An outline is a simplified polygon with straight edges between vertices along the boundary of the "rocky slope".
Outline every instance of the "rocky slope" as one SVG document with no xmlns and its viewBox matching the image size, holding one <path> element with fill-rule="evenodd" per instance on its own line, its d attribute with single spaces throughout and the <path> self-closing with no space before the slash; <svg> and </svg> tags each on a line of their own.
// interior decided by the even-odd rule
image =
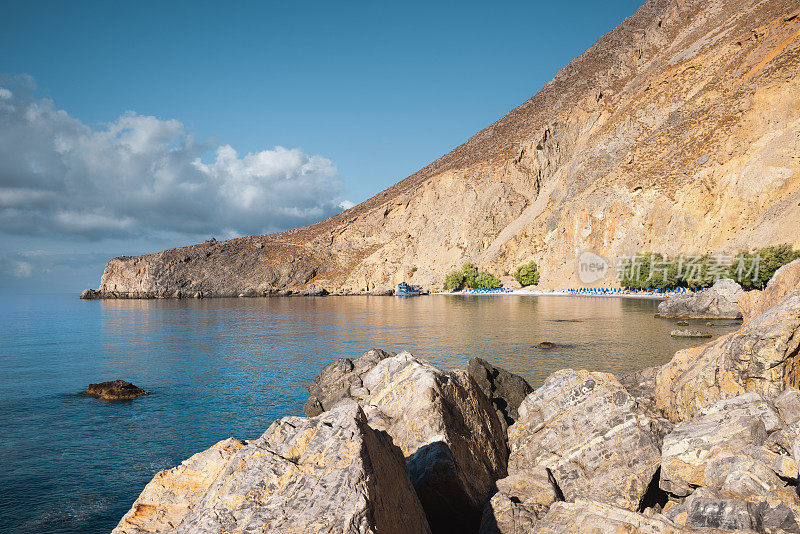
<svg viewBox="0 0 800 534">
<path fill-rule="evenodd" d="M 800 82 L 800 12 L 795 0 L 648 0 L 640 9 L 559 72 L 535 96 L 440 159 L 360 205 L 312 226 L 276 234 L 200 244 L 138 257 L 119 257 L 108 262 L 95 297 L 261 294 L 283 288 L 323 287 L 331 291 L 369 291 L 405 280 L 439 289 L 445 273 L 467 260 L 500 274 L 533 257 L 540 265 L 543 286 L 576 284 L 576 254 L 589 248 L 611 259 L 643 250 L 670 254 L 706 252 L 725 253 L 779 242 L 800 246 Z"/>
</svg>

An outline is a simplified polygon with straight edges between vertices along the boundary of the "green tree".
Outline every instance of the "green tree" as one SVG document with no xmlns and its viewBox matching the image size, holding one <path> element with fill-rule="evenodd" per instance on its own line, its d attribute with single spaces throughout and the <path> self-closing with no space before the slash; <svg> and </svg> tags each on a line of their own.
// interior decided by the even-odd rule
<svg viewBox="0 0 800 534">
<path fill-rule="evenodd" d="M 445 280 L 444 285 L 444 289 L 448 291 L 458 291 L 464 287 L 464 277 L 463 272 L 459 270 L 460 271 L 453 271 L 447 274 Z"/>
<path fill-rule="evenodd" d="M 536 262 L 532 260 L 527 263 L 517 267 L 514 277 L 522 286 L 536 285 L 539 281 L 539 271 Z"/>
<path fill-rule="evenodd" d="M 477 288 L 484 289 L 492 289 L 501 287 L 500 280 L 495 276 L 487 272 L 479 272 L 475 279 L 475 283 Z"/>
<path fill-rule="evenodd" d="M 479 272 L 477 268 L 474 264 L 470 263 L 465 263 L 462 267 L 461 271 L 463 275 L 464 279 L 464 284 L 465 286 L 473 289 L 478 287 L 476 281 Z"/>
</svg>

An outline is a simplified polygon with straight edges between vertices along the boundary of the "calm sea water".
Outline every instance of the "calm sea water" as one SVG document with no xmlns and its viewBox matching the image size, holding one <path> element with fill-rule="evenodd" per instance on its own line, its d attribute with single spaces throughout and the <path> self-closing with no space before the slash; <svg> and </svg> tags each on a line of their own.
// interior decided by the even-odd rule
<svg viewBox="0 0 800 534">
<path fill-rule="evenodd" d="M 0 306 L 0 531 L 35 533 L 109 532 L 154 474 L 229 436 L 251 439 L 261 434 L 272 421 L 286 415 L 301 415 L 307 385 L 324 365 L 339 356 L 356 356 L 371 347 L 410 351 L 448 369 L 463 366 L 475 355 L 525 376 L 536 387 L 553 371 L 565 367 L 624 372 L 666 362 L 676 350 L 699 342 L 669 338 L 675 322 L 653 318 L 657 303 L 643 300 L 514 296 L 478 297 L 431 296 L 407 299 L 388 297 L 347 297 L 147 301 L 81 301 L 73 296 L 2 296 Z M 111 402 L 73 395 L 89 383 L 121 378 L 155 393 L 129 402 Z M 533 347 L 545 339 L 559 345 L 546 351 Z M 738 327 L 730 323 L 712 328 L 718 335 Z"/>
</svg>

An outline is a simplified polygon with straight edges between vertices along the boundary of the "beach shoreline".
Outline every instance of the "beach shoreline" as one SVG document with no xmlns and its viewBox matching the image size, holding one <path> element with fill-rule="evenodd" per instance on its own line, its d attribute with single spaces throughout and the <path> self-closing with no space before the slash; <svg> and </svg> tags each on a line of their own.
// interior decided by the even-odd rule
<svg viewBox="0 0 800 534">
<path fill-rule="evenodd" d="M 680 293 L 665 293 L 661 294 L 653 293 L 612 293 L 608 294 L 594 293 L 586 293 L 580 294 L 564 290 L 510 290 L 512 291 L 480 292 L 465 291 L 449 292 L 436 292 L 431 294 L 439 295 L 462 296 L 546 296 L 593 298 L 615 298 L 655 300 L 664 300 L 671 296 Z"/>
</svg>

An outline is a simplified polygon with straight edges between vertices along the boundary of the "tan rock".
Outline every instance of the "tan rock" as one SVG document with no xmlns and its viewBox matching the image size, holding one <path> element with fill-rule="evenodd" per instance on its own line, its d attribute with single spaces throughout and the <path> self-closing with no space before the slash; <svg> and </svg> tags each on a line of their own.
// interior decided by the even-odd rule
<svg viewBox="0 0 800 534">
<path fill-rule="evenodd" d="M 678 318 L 738 318 L 742 315 L 737 304 L 743 292 L 740 285 L 732 279 L 723 279 L 715 282 L 713 286 L 705 291 L 686 295 L 672 295 L 658 305 L 658 314 L 663 317 Z"/>
<path fill-rule="evenodd" d="M 797 259 L 777 270 L 766 286 L 764 290 L 755 290 L 744 293 L 739 299 L 739 306 L 744 322 L 747 322 L 761 314 L 771 307 L 777 304 L 800 285 L 800 259 Z"/>
<path fill-rule="evenodd" d="M 485 508 L 480 530 L 480 534 L 521 534 L 532 531 L 537 522 L 544 517 L 551 505 L 559 499 L 559 493 L 546 468 L 542 467 L 533 467 L 518 472 L 497 482 L 498 491 L 491 499 Z"/>
<path fill-rule="evenodd" d="M 182 533 L 223 533 L 246 532 L 325 533 L 430 532 L 424 514 L 407 476 L 402 454 L 386 435 L 371 429 L 358 405 L 350 405 L 334 409 L 314 418 L 287 417 L 273 424 L 260 438 L 245 444 L 230 440 L 194 457 L 185 465 L 152 481 L 114 532 L 119 533 L 171 532 Z"/>
<path fill-rule="evenodd" d="M 722 399 L 736 396 L 748 391 L 754 391 L 767 398 L 775 397 L 788 387 L 797 387 L 800 383 L 800 287 L 773 307 L 744 325 L 740 330 L 721 337 L 706 345 L 677 352 L 672 360 L 657 371 L 655 394 L 657 408 L 673 422 L 689 420 L 704 407 Z"/>
<path fill-rule="evenodd" d="M 535 466 L 549 469 L 564 498 L 569 501 L 581 498 L 601 501 L 631 510 L 636 510 L 660 463 L 659 438 L 654 422 L 643 407 L 627 392 L 613 375 L 583 371 L 563 370 L 552 374 L 541 387 L 528 396 L 519 408 L 520 418 L 509 430 L 509 472 L 512 476 Z"/>
</svg>

